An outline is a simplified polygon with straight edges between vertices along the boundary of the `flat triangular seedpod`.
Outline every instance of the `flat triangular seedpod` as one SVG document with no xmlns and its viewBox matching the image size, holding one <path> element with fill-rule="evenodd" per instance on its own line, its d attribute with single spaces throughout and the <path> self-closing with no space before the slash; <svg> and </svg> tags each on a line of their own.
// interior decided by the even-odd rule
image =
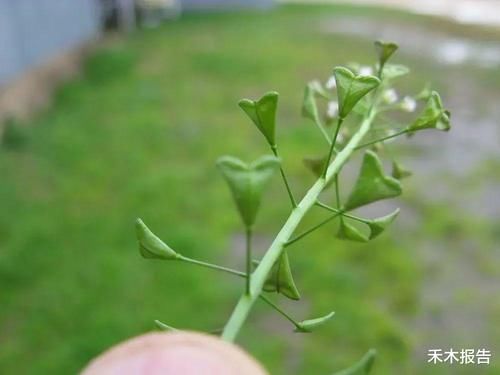
<svg viewBox="0 0 500 375">
<path fill-rule="evenodd" d="M 393 212 L 385 216 L 378 218 L 366 221 L 366 223 L 370 229 L 370 234 L 369 238 L 370 240 L 375 238 L 381 234 L 395 219 L 398 215 L 400 211 L 399 208 Z"/>
<path fill-rule="evenodd" d="M 347 369 L 337 372 L 333 375 L 366 375 L 370 374 L 373 364 L 375 360 L 376 352 L 374 349 L 370 349 L 356 364 L 352 366 Z"/>
<path fill-rule="evenodd" d="M 410 70 L 409 68 L 403 65 L 397 64 L 387 64 L 383 67 L 382 76 L 385 79 L 393 79 L 398 78 L 407 74 L 411 71 Z"/>
<path fill-rule="evenodd" d="M 300 300 L 300 294 L 296 286 L 292 275 L 287 252 L 284 250 L 280 257 L 275 264 L 274 264 L 264 285 L 263 290 L 267 292 L 277 292 L 293 300 Z"/>
<path fill-rule="evenodd" d="M 339 116 L 344 119 L 351 111 L 361 98 L 362 98 L 368 93 L 380 84 L 380 80 L 373 76 L 360 76 L 362 75 L 355 76 L 349 69 L 342 67 L 336 67 L 334 70 L 334 74 L 337 85 L 337 91 L 339 106 Z"/>
<path fill-rule="evenodd" d="M 303 101 L 302 108 L 302 115 L 307 118 L 318 124 L 320 123 L 320 119 L 317 105 L 316 100 L 316 90 L 313 82 L 307 84 L 305 88 Z"/>
<path fill-rule="evenodd" d="M 178 331 L 177 329 L 166 324 L 158 320 L 155 320 L 154 322 L 155 324 L 160 330 L 165 331 Z"/>
<path fill-rule="evenodd" d="M 274 173 L 279 167 L 280 163 L 279 159 L 273 156 L 264 156 L 249 164 L 247 164 L 237 158 L 229 156 L 225 156 L 220 158 L 217 162 L 218 167 L 228 184 L 231 190 L 234 199 L 243 221 L 246 227 L 250 227 L 254 224 L 259 207 L 264 188 Z"/>
<path fill-rule="evenodd" d="M 279 94 L 276 92 L 268 92 L 257 101 L 255 101 L 248 99 L 241 99 L 238 104 L 254 123 L 266 139 L 271 146 L 275 146 L 275 133 L 276 115 L 278 99 Z"/>
<path fill-rule="evenodd" d="M 392 167 L 392 171 L 391 176 L 399 180 L 408 177 L 412 175 L 412 172 L 406 169 L 397 162 L 393 160 Z"/>
<path fill-rule="evenodd" d="M 355 184 L 354 188 L 349 197 L 345 206 L 346 211 L 380 200 L 395 197 L 401 194 L 402 190 L 400 182 L 392 177 L 384 175 L 382 165 L 377 155 L 372 151 L 369 150 L 365 152 L 360 173 Z"/>
<path fill-rule="evenodd" d="M 307 157 L 303 159 L 303 162 L 307 169 L 308 169 L 317 177 L 321 177 L 322 174 L 324 170 L 326 161 L 327 161 L 327 157 Z"/>
<path fill-rule="evenodd" d="M 144 224 L 142 220 L 138 218 L 135 223 L 136 231 L 136 235 L 138 240 L 140 253 L 145 258 L 163 259 L 168 260 L 175 260 L 180 256 L 172 249 L 161 240 Z"/>
<path fill-rule="evenodd" d="M 430 96 L 424 109 L 420 116 L 415 120 L 415 122 L 408 127 L 408 130 L 412 132 L 420 130 L 433 128 L 444 131 L 448 131 L 450 128 L 450 112 L 444 109 L 442 103 L 441 99 L 438 93 L 434 91 L 432 91 Z"/>
<path fill-rule="evenodd" d="M 377 41 L 373 44 L 375 44 L 375 48 L 378 58 L 380 66 L 384 66 L 385 64 L 390 58 L 397 50 L 398 49 L 398 45 L 396 43 L 390 42 Z"/>
<path fill-rule="evenodd" d="M 323 157 L 315 157 L 317 158 L 309 157 L 303 158 L 303 162 L 307 169 L 308 169 L 313 173 L 315 177 L 319 178 L 321 177 L 324 170 L 326 161 L 327 161 L 327 157 Z M 325 187 L 326 188 L 330 187 L 333 184 L 334 180 L 330 180 Z M 333 161 L 334 157 L 332 157 Z"/>
<path fill-rule="evenodd" d="M 347 223 L 342 219 L 340 221 L 340 225 L 337 234 L 337 238 L 345 240 L 348 240 L 358 242 L 368 242 L 369 238 L 356 228 Z"/>
<path fill-rule="evenodd" d="M 306 320 L 303 321 L 298 323 L 296 328 L 295 331 L 298 332 L 305 332 L 309 333 L 312 332 L 319 327 L 323 325 L 327 322 L 334 316 L 335 312 L 334 313 L 333 311 L 328 314 L 324 316 L 318 318 Z"/>
</svg>

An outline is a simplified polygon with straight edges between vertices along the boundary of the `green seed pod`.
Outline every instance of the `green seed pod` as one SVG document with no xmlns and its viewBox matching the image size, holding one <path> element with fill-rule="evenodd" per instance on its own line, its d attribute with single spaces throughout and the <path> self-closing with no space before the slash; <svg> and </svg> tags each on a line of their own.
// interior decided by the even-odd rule
<svg viewBox="0 0 500 375">
<path fill-rule="evenodd" d="M 365 152 L 360 173 L 355 184 L 354 188 L 346 202 L 345 209 L 350 210 L 383 199 L 395 197 L 401 194 L 402 190 L 400 182 L 391 176 L 386 176 L 383 171 L 382 165 L 377 155 L 373 152 L 369 150 Z"/>
<path fill-rule="evenodd" d="M 401 180 L 412 175 L 412 172 L 404 168 L 402 165 L 395 161 L 393 161 L 392 166 L 392 174 L 391 172 L 392 177 L 397 178 L 395 179 Z"/>
<path fill-rule="evenodd" d="M 369 238 L 370 240 L 375 238 L 381 234 L 395 219 L 398 215 L 400 211 L 399 208 L 393 212 L 385 216 L 367 221 L 366 223 L 370 229 L 370 234 Z"/>
<path fill-rule="evenodd" d="M 378 58 L 379 65 L 383 67 L 385 64 L 397 50 L 399 46 L 395 43 L 391 42 L 386 42 L 378 40 L 379 41 L 375 41 L 375 48 Z"/>
<path fill-rule="evenodd" d="M 316 100 L 317 91 L 313 83 L 310 83 L 305 87 L 302 108 L 302 116 L 311 120 L 318 125 L 320 122 L 320 118 Z"/>
<path fill-rule="evenodd" d="M 276 146 L 275 134 L 277 105 L 279 94 L 276 92 L 268 92 L 257 101 L 255 101 L 248 99 L 241 99 L 238 104 L 240 107 L 249 117 L 264 136 L 269 144 L 272 146 Z"/>
<path fill-rule="evenodd" d="M 170 326 L 158 320 L 155 320 L 154 322 L 158 329 L 162 330 L 163 331 L 178 331 L 177 329 Z"/>
<path fill-rule="evenodd" d="M 337 234 L 337 238 L 345 240 L 348 240 L 358 242 L 368 242 L 369 238 L 364 234 L 356 228 L 347 223 L 346 223 L 344 219 L 340 219 L 340 225 Z"/>
<path fill-rule="evenodd" d="M 450 128 L 450 112 L 444 109 L 440 96 L 437 92 L 433 91 L 430 96 L 425 107 L 420 115 L 408 128 L 409 131 L 413 133 L 413 132 L 425 129 L 435 129 L 444 131 L 448 131 Z"/>
<path fill-rule="evenodd" d="M 399 64 L 385 64 L 383 68 L 382 77 L 385 80 L 390 80 L 398 78 L 407 75 L 410 71 L 410 70 L 407 66 Z"/>
<path fill-rule="evenodd" d="M 375 360 L 376 354 L 376 350 L 370 349 L 357 363 L 347 369 L 334 373 L 334 375 L 368 375 L 371 371 Z"/>
<path fill-rule="evenodd" d="M 237 158 L 229 156 L 225 156 L 220 158 L 217 162 L 217 166 L 231 189 L 232 194 L 242 219 L 247 228 L 252 227 L 256 219 L 262 196 L 265 187 L 274 173 L 280 167 L 280 160 L 273 156 L 264 156 L 249 164 L 245 163 Z"/>
<path fill-rule="evenodd" d="M 352 110 L 357 103 L 367 94 L 374 89 L 380 84 L 380 80 L 373 76 L 367 76 L 361 75 L 355 76 L 349 69 L 342 67 L 336 67 L 334 70 L 334 74 L 337 85 L 337 91 L 339 107 L 339 116 L 344 119 Z"/>
<path fill-rule="evenodd" d="M 295 284 L 292 274 L 287 253 L 285 249 L 278 260 L 275 264 L 274 264 L 264 284 L 263 290 L 267 292 L 277 292 L 293 300 L 300 300 L 300 294 Z"/>
<path fill-rule="evenodd" d="M 324 316 L 317 318 L 303 321 L 298 323 L 298 325 L 295 330 L 297 332 L 305 332 L 309 333 L 312 332 L 323 325 L 327 322 L 334 316 L 335 312 L 330 312 L 330 313 Z"/>
<path fill-rule="evenodd" d="M 161 240 L 144 224 L 142 220 L 138 218 L 136 221 L 136 234 L 139 244 L 139 248 L 141 255 L 145 258 L 149 258 L 170 260 L 174 260 L 179 258 L 179 254 L 178 254 Z"/>
</svg>

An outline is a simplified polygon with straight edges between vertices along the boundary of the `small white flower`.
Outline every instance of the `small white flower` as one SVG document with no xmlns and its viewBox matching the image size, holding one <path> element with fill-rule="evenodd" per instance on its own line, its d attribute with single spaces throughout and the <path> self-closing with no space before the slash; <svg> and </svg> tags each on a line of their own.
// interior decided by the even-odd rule
<svg viewBox="0 0 500 375">
<path fill-rule="evenodd" d="M 331 90 L 332 89 L 336 88 L 336 81 L 334 76 L 332 75 L 327 81 L 325 85 L 326 88 Z"/>
<path fill-rule="evenodd" d="M 334 118 L 338 113 L 338 102 L 336 101 L 330 101 L 328 102 L 327 111 L 327 116 L 330 118 Z"/>
<path fill-rule="evenodd" d="M 366 76 L 373 75 L 373 68 L 369 66 L 362 66 L 359 68 L 359 72 L 358 75 L 362 76 Z"/>
<path fill-rule="evenodd" d="M 390 90 L 386 90 L 383 95 L 383 99 L 387 104 L 391 104 L 395 103 L 398 99 L 398 97 L 397 92 L 393 89 L 388 89 Z"/>
<path fill-rule="evenodd" d="M 417 104 L 414 98 L 407 96 L 405 96 L 402 101 L 401 103 L 401 107 L 404 111 L 409 112 L 414 112 L 416 108 Z"/>
</svg>

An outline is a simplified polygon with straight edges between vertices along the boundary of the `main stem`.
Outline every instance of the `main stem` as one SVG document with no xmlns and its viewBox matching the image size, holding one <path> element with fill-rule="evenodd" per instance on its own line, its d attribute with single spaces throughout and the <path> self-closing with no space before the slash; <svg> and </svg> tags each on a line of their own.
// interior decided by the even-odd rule
<svg viewBox="0 0 500 375">
<path fill-rule="evenodd" d="M 250 295 L 251 278 L 252 258 L 252 231 L 251 227 L 247 227 L 246 230 L 246 295 Z"/>
<path fill-rule="evenodd" d="M 354 151 L 357 146 L 370 129 L 376 114 L 375 110 L 372 108 L 361 124 L 359 129 L 342 151 L 339 152 L 327 170 L 325 178 L 320 178 L 316 182 L 309 190 L 297 206 L 292 211 L 290 215 L 253 273 L 250 285 L 250 293 L 244 293 L 240 298 L 233 312 L 225 326 L 222 334 L 222 338 L 227 341 L 234 341 L 243 324 L 248 316 L 253 305 L 258 298 L 262 291 L 264 283 L 274 264 L 282 253 L 285 245 L 289 240 L 299 224 L 311 207 L 313 207 L 320 194 L 328 183 L 340 170 Z"/>
</svg>

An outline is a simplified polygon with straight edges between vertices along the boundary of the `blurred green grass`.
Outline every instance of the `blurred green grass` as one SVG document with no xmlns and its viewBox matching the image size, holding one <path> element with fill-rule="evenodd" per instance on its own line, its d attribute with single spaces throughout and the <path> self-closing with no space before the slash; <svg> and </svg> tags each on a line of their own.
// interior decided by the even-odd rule
<svg viewBox="0 0 500 375">
<path fill-rule="evenodd" d="M 321 34 L 314 27 L 316 20 L 326 14 L 368 12 L 361 9 L 286 7 L 267 13 L 235 13 L 186 16 L 155 30 L 141 31 L 129 38 L 111 40 L 87 61 L 83 75 L 60 89 L 51 110 L 22 126 L 25 142 L 14 150 L 0 150 L 0 284 L 0 373 L 68 374 L 77 372 L 88 360 L 119 340 L 153 329 L 154 318 L 180 328 L 210 331 L 223 325 L 242 290 L 241 280 L 185 265 L 146 261 L 138 257 L 133 222 L 138 215 L 171 246 L 189 256 L 225 264 L 238 262 L 239 256 L 233 252 L 242 230 L 226 187 L 214 168 L 214 161 L 221 154 L 233 154 L 249 160 L 269 151 L 259 135 L 235 104 L 240 97 L 257 97 L 269 89 L 280 91 L 279 132 L 285 166 L 298 196 L 313 179 L 302 167 L 301 156 L 318 154 L 325 147 L 316 129 L 299 115 L 303 84 L 312 78 L 326 79 L 333 65 L 354 61 L 370 64 L 374 58 L 370 43 L 358 39 Z M 351 364 L 372 346 L 379 351 L 375 374 L 414 373 L 410 356 L 413 338 L 404 322 L 416 313 L 422 271 L 412 252 L 416 233 L 397 233 L 397 227 L 366 247 L 334 240 L 332 226 L 293 246 L 290 254 L 299 287 L 306 300 L 290 307 L 300 319 L 336 310 L 336 317 L 323 332 L 301 336 L 288 334 L 289 327 L 264 306 L 257 305 L 238 341 L 276 374 L 328 373 Z M 288 211 L 288 201 L 277 177 L 266 197 L 256 230 L 264 243 L 276 233 Z M 422 63 L 407 88 L 417 89 L 428 73 Z M 431 222 L 421 232 L 441 236 L 445 230 Z M 317 211 L 307 218 L 304 228 L 322 217 Z"/>
</svg>

